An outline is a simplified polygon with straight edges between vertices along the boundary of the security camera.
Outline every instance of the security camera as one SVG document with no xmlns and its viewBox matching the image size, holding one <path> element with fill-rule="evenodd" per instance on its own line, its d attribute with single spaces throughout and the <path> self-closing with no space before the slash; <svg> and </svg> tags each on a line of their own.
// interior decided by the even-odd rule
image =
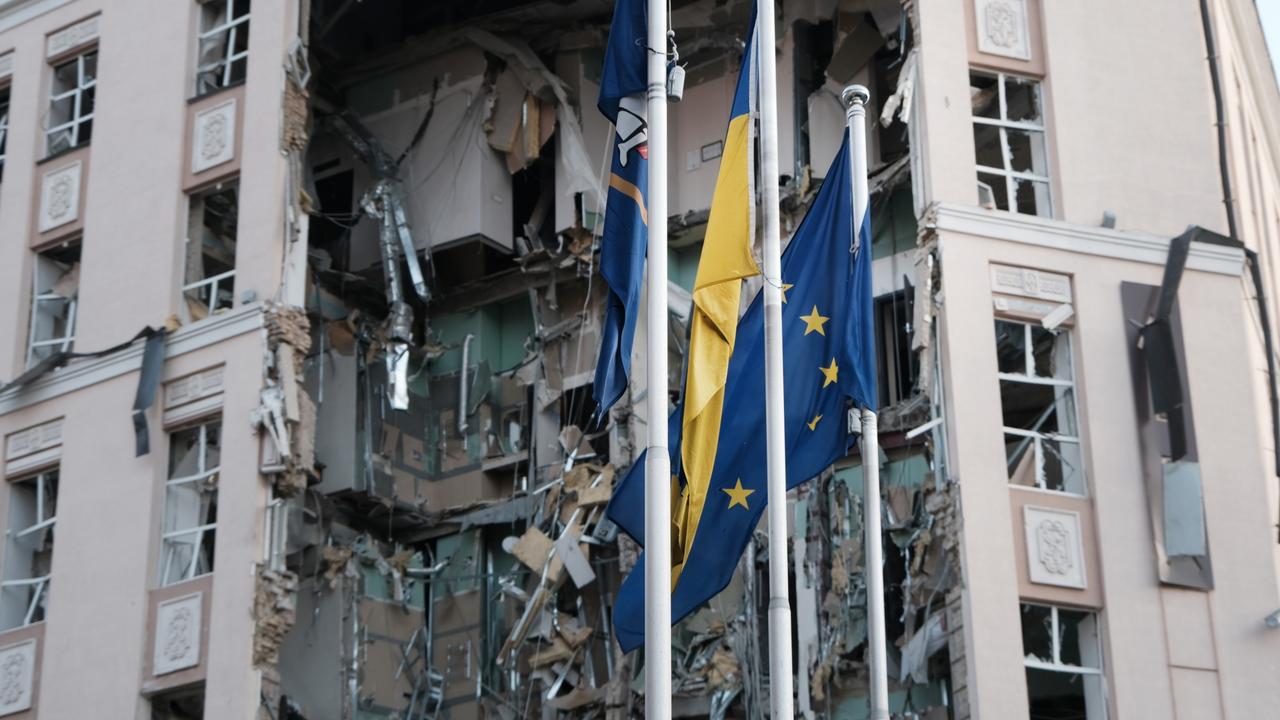
<svg viewBox="0 0 1280 720">
<path fill-rule="evenodd" d="M 1280 608 L 1274 612 L 1268 615 L 1265 619 L 1265 623 L 1269 629 L 1280 629 Z"/>
</svg>

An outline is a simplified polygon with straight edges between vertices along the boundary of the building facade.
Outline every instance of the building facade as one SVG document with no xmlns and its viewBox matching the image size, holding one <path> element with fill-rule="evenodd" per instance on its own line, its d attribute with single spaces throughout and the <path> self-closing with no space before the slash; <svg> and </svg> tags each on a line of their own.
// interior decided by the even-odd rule
<svg viewBox="0 0 1280 720">
<path fill-rule="evenodd" d="M 0 718 L 638 718 L 644 653 L 622 654 L 611 636 L 613 595 L 638 551 L 603 515 L 612 488 L 645 447 L 644 373 L 602 424 L 593 426 L 590 390 L 606 296 L 597 264 L 612 128 L 594 107 L 612 3 L 605 0 L 434 3 L 309 0 L 0 0 L 0 529 Z M 784 240 L 797 225 L 841 144 L 846 84 L 871 88 L 869 131 L 891 701 L 898 718 L 1262 718 L 1280 704 L 1280 492 L 1271 342 L 1280 283 L 1280 94 L 1252 1 L 812 0 L 778 3 L 779 136 Z M 790 494 L 797 712 L 807 717 L 867 718 L 861 461 L 856 452 Z M 670 16 L 687 85 L 670 114 L 670 318 L 642 318 L 632 366 L 643 367 L 648 327 L 666 327 L 671 355 L 668 397 L 679 400 L 690 296 L 751 6 L 747 0 L 675 0 Z M 730 587 L 676 628 L 675 708 L 679 717 L 767 717 L 766 544 L 751 542 Z"/>
</svg>

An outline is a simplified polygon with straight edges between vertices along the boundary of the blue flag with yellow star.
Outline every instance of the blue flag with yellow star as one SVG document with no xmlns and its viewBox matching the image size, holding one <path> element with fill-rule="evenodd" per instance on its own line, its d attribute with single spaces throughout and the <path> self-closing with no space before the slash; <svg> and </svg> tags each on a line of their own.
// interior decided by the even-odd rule
<svg viewBox="0 0 1280 720">
<path fill-rule="evenodd" d="M 854 439 L 847 426 L 849 408 L 877 408 L 869 216 L 862 218 L 856 233 L 852 205 L 850 154 L 845 140 L 815 200 L 783 254 L 781 279 L 786 287 L 783 322 L 787 486 L 791 488 L 817 475 L 847 453 Z M 672 594 L 672 619 L 678 621 L 722 590 L 729 583 L 739 559 L 766 506 L 766 470 L 763 302 L 758 294 L 738 324 L 737 343 L 729 365 L 722 423 L 711 481 L 694 541 Z M 621 647 L 627 652 L 644 643 L 644 579 L 643 558 L 619 589 L 614 612 L 614 628 Z M 640 457 L 618 488 L 607 510 L 610 518 L 643 546 L 644 456 Z M 680 451 L 679 421 L 684 407 L 678 407 L 670 419 L 671 435 L 669 441 L 673 472 L 678 474 Z"/>
</svg>

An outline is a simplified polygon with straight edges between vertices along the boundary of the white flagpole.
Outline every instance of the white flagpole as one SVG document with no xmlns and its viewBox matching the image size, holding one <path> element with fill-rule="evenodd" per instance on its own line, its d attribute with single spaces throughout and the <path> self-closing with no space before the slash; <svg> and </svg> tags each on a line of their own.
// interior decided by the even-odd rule
<svg viewBox="0 0 1280 720">
<path fill-rule="evenodd" d="M 784 378 L 782 340 L 782 285 L 780 256 L 779 179 L 777 131 L 778 127 L 774 0 L 760 0 L 758 4 L 756 44 L 759 66 L 761 184 L 763 213 L 764 306 L 768 515 L 770 596 L 768 617 L 770 666 L 770 697 L 771 717 L 775 720 L 794 717 L 792 653 L 787 521 Z"/>
<path fill-rule="evenodd" d="M 665 720 L 671 717 L 671 480 L 668 445 L 667 248 L 667 0 L 648 0 L 647 110 L 648 176 L 647 209 L 648 248 L 647 303 L 647 405 L 648 433 L 645 504 L 645 623 L 646 717 Z"/>
<path fill-rule="evenodd" d="M 889 720 L 884 603 L 881 522 L 881 500 L 879 478 L 879 454 L 877 414 L 869 408 L 861 413 L 862 463 L 864 482 L 865 568 L 870 672 L 871 720 Z M 869 91 L 862 85 L 850 85 L 841 94 L 846 107 L 852 167 L 854 221 L 860 233 L 862 220 L 867 210 L 868 193 L 866 143 L 866 104 L 869 100 Z M 871 238 L 859 238 L 861 252 L 870 252 Z"/>
</svg>

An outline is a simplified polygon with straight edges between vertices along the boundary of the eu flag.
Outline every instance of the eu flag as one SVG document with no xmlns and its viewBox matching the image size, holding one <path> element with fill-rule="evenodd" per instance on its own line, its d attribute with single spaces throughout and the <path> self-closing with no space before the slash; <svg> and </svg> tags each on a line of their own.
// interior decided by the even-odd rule
<svg viewBox="0 0 1280 720">
<path fill-rule="evenodd" d="M 850 450 L 854 437 L 848 431 L 847 412 L 851 407 L 876 408 L 876 387 L 869 217 L 863 217 L 856 233 L 852 205 L 850 157 L 846 138 L 815 200 L 782 256 L 785 413 L 788 488 L 793 487 L 819 474 Z M 737 344 L 730 362 L 722 424 L 710 487 L 693 545 L 672 594 L 672 619 L 678 621 L 726 587 L 767 501 L 764 384 L 763 302 L 757 295 L 738 325 Z M 614 616 L 615 631 L 624 652 L 639 646 L 644 640 L 644 577 L 642 560 L 619 589 Z M 644 474 L 642 457 L 619 487 L 608 509 L 610 518 L 643 545 Z M 669 440 L 674 469 L 679 455 L 680 438 L 674 432 Z M 670 426 L 676 429 L 682 408 L 677 408 Z"/>
<path fill-rule="evenodd" d="M 609 290 L 593 389 L 596 421 L 600 421 L 627 388 L 646 254 L 648 150 L 645 92 L 647 83 L 646 54 L 647 18 L 645 0 L 619 0 L 616 5 L 602 71 L 598 108 L 613 124 L 616 134 L 612 156 L 601 251 L 601 271 Z"/>
</svg>

